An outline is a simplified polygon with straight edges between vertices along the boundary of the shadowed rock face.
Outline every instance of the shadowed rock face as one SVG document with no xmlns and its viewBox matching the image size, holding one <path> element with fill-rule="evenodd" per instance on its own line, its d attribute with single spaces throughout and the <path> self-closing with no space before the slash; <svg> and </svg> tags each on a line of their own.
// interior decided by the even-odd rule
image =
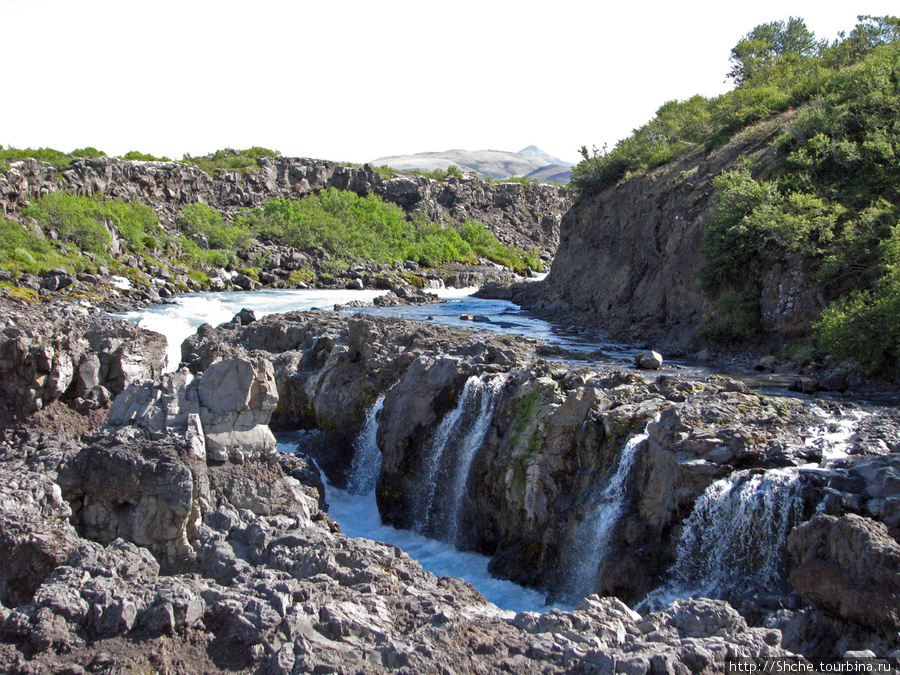
<svg viewBox="0 0 900 675">
<path fill-rule="evenodd" d="M 722 148 L 708 154 L 692 156 L 630 178 L 598 194 L 579 199 L 565 215 L 561 224 L 560 243 L 550 274 L 539 286 L 517 295 L 517 299 L 546 312 L 644 340 L 650 337 L 671 345 L 690 344 L 712 305 L 701 290 L 698 272 L 706 262 L 703 251 L 705 225 L 713 214 L 714 178 L 748 159 L 757 160 L 771 152 L 770 144 L 794 113 L 787 113 L 774 120 L 749 129 Z M 764 274 L 761 308 L 762 329 L 779 336 L 796 336 L 808 331 L 822 306 L 814 280 L 814 271 L 796 263 L 774 266 Z"/>
<path fill-rule="evenodd" d="M 900 627 L 900 544 L 889 535 L 887 526 L 869 518 L 848 514 L 840 517 L 820 515 L 791 532 L 788 544 L 795 563 L 789 578 L 796 590 L 814 606 L 854 623 L 862 624 L 876 630 L 897 631 Z"/>
</svg>

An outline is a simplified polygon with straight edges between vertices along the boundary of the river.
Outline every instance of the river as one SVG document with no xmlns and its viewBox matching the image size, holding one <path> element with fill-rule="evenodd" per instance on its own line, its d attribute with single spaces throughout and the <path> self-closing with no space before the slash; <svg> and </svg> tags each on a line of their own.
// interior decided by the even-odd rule
<svg viewBox="0 0 900 675">
<path fill-rule="evenodd" d="M 404 550 L 427 570 L 439 576 L 456 576 L 469 582 L 489 600 L 506 611 L 545 611 L 549 609 L 544 594 L 489 575 L 487 556 L 457 550 L 454 546 L 416 533 L 382 525 L 375 501 L 374 486 L 364 494 L 354 494 L 327 484 L 326 493 L 330 513 L 347 535 L 386 542 Z M 169 341 L 168 370 L 176 370 L 181 358 L 180 344 L 204 323 L 215 325 L 228 321 L 244 307 L 253 310 L 258 318 L 268 314 L 301 310 L 326 309 L 355 300 L 370 301 L 385 291 L 315 290 L 264 290 L 253 292 L 198 293 L 180 296 L 171 303 L 128 312 L 121 316 L 145 328 L 164 334 Z M 531 317 L 510 302 L 471 297 L 476 288 L 432 290 L 446 302 L 437 304 L 383 308 L 368 307 L 343 310 L 348 314 L 359 312 L 429 321 L 469 328 L 479 328 L 543 339 L 574 351 L 615 350 L 626 352 L 623 348 L 607 343 L 599 345 L 578 334 L 562 331 L 547 322 Z M 287 436 L 279 439 L 279 449 L 289 453 L 294 447 Z M 490 320 L 475 323 L 460 319 L 463 314 L 479 315 Z"/>
<path fill-rule="evenodd" d="M 374 493 L 374 475 L 351 479 L 351 492 L 327 486 L 329 511 L 347 535 L 374 539 L 398 546 L 436 575 L 450 575 L 463 578 L 501 608 L 514 611 L 544 611 L 548 608 L 541 593 L 490 577 L 487 557 L 455 549 L 446 535 L 441 541 L 381 524 Z M 180 361 L 180 343 L 204 323 L 215 325 L 228 321 L 244 307 L 253 310 L 258 318 L 272 313 L 329 308 L 356 300 L 369 302 L 382 291 L 316 290 L 266 290 L 254 292 L 192 294 L 181 296 L 172 303 L 130 312 L 123 317 L 167 336 L 170 342 L 168 368 L 173 371 Z M 607 342 L 536 319 L 508 301 L 472 298 L 473 289 L 437 289 L 443 303 L 418 306 L 352 308 L 343 311 L 348 314 L 359 312 L 446 324 L 469 329 L 484 329 L 546 340 L 588 360 L 597 349 L 614 359 L 631 362 L 637 349 Z M 778 551 L 794 518 L 796 469 L 766 478 L 739 474 L 713 484 L 687 523 L 687 533 L 717 531 L 723 551 L 734 542 L 748 539 L 746 523 L 772 522 L 771 532 L 763 547 Z M 643 435 L 622 448 L 621 474 L 586 520 L 587 529 L 585 557 L 595 560 L 620 512 L 624 481 L 628 478 L 631 455 L 626 451 L 636 449 Z M 825 463 L 842 455 L 859 417 L 836 417 L 821 411 L 822 427 L 809 430 L 808 443 L 820 446 Z M 669 600 L 691 594 L 697 576 L 687 563 L 696 558 L 722 558 L 720 551 L 705 550 L 697 557 L 689 535 L 681 545 L 684 557 L 674 569 L 680 576 L 658 591 Z M 380 453 L 374 441 L 376 405 L 370 413 L 372 422 L 358 440 L 357 453 L 375 453 L 380 467 Z M 596 566 L 586 566 L 583 575 L 573 571 L 574 599 L 591 590 Z M 725 587 L 736 574 L 736 566 L 720 565 L 714 570 L 702 570 L 704 577 Z M 711 372 L 697 366 L 675 366 L 684 375 L 702 377 Z M 288 435 L 280 439 L 280 449 L 288 453 L 294 449 Z M 460 421 L 474 415 L 463 415 L 465 395 L 458 404 Z M 460 439 L 477 432 L 475 427 L 455 433 Z M 764 582 L 773 575 L 768 568 L 758 572 Z M 462 315 L 478 315 L 481 321 L 462 320 Z M 483 408 L 490 402 L 481 393 Z M 472 384 L 483 389 L 487 381 Z M 764 512 L 755 512 L 759 504 Z"/>
</svg>

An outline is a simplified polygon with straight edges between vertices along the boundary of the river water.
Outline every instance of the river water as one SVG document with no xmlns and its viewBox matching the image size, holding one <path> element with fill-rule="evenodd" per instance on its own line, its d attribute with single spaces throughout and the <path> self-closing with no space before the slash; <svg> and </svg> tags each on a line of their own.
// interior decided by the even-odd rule
<svg viewBox="0 0 900 675">
<path fill-rule="evenodd" d="M 382 525 L 375 500 L 374 487 L 377 474 L 354 472 L 350 492 L 327 486 L 329 512 L 347 535 L 370 538 L 398 546 L 436 575 L 450 575 L 466 579 L 500 608 L 516 611 L 546 611 L 544 595 L 489 576 L 487 557 L 454 549 L 452 532 L 422 526 L 417 533 Z M 771 535 L 765 545 L 778 549 L 792 517 L 794 477 L 792 473 L 761 479 L 739 476 L 715 483 L 699 502 L 682 546 L 685 558 L 674 567 L 679 574 L 656 594 L 668 600 L 693 594 L 687 582 L 697 582 L 687 556 L 697 547 L 689 536 L 693 531 L 709 533 L 720 525 L 722 547 L 750 538 L 743 528 L 749 522 L 772 519 Z M 258 318 L 272 313 L 329 308 L 356 300 L 369 302 L 383 291 L 315 290 L 268 290 L 253 292 L 191 294 L 178 297 L 173 303 L 130 312 L 123 317 L 166 336 L 170 342 L 168 368 L 174 371 L 180 361 L 180 343 L 204 323 L 215 325 L 228 321 L 244 307 L 253 310 Z M 484 329 L 545 340 L 576 354 L 601 350 L 608 355 L 631 361 L 636 350 L 557 327 L 528 315 L 511 302 L 474 298 L 472 288 L 434 290 L 445 302 L 438 304 L 384 308 L 368 307 L 343 310 L 348 314 L 359 312 L 440 323 L 467 329 Z M 595 514 L 586 520 L 584 557 L 594 562 L 572 571 L 574 597 L 590 592 L 596 572 L 596 556 L 603 551 L 608 531 L 618 518 L 623 488 L 643 434 L 626 443 L 614 478 L 599 499 Z M 503 386 L 500 380 L 494 383 L 471 382 L 471 402 L 463 395 L 458 403 L 460 428 L 448 433 L 461 448 L 468 448 L 467 439 L 480 434 L 479 422 L 491 404 L 490 386 Z M 836 418 L 821 410 L 822 426 L 810 429 L 807 445 L 819 447 L 826 461 L 843 456 L 857 417 Z M 377 402 L 357 443 L 357 454 L 381 458 L 374 439 L 379 406 Z M 742 575 L 736 564 L 716 566 L 715 574 L 707 570 L 702 574 L 724 587 L 734 575 Z M 443 512 L 454 505 L 431 505 L 422 514 L 441 511 L 440 522 L 454 522 Z M 704 549 L 699 558 L 721 559 L 721 551 Z M 707 374 L 702 368 L 681 368 L 681 374 L 699 376 Z M 289 453 L 294 448 L 286 437 L 279 448 Z M 468 468 L 451 467 L 445 480 Z M 444 448 L 433 448 L 438 468 Z M 464 314 L 481 316 L 481 321 L 462 320 Z M 422 535 L 422 531 L 437 535 L 440 541 Z M 760 571 L 761 578 L 772 573 L 767 569 Z M 370 458 L 360 464 L 372 467 Z"/>
<path fill-rule="evenodd" d="M 439 576 L 449 575 L 465 579 L 488 599 L 503 609 L 514 611 L 545 611 L 549 609 L 544 594 L 489 575 L 487 556 L 457 550 L 451 543 L 430 538 L 416 532 L 397 529 L 382 524 L 375 500 L 374 481 L 370 477 L 359 477 L 363 495 L 326 485 L 326 494 L 330 513 L 347 535 L 386 542 L 404 550 L 427 570 Z M 147 329 L 164 334 L 169 341 L 168 370 L 175 370 L 180 362 L 180 344 L 204 323 L 215 325 L 228 321 L 243 308 L 253 309 L 258 319 L 268 314 L 301 310 L 326 309 L 355 300 L 368 302 L 385 291 L 313 290 L 264 290 L 253 292 L 232 292 L 179 295 L 172 303 L 129 312 L 121 315 Z M 558 330 L 548 323 L 529 316 L 512 303 L 500 300 L 487 300 L 470 297 L 475 288 L 434 290 L 445 302 L 438 304 L 384 308 L 369 307 L 344 310 L 348 314 L 359 312 L 427 321 L 473 329 L 483 329 L 544 339 L 574 351 L 590 351 L 601 347 L 579 335 Z M 462 314 L 480 315 L 491 320 L 474 323 L 460 318 Z M 279 446 L 282 451 L 292 452 L 293 446 L 286 437 Z M 366 429 L 359 443 L 366 446 Z M 621 349 L 607 343 L 602 349 Z M 371 448 L 357 448 L 364 453 Z"/>
<path fill-rule="evenodd" d="M 249 292 L 196 293 L 179 296 L 172 303 L 124 313 L 120 316 L 150 330 L 164 334 L 169 340 L 169 370 L 176 369 L 180 360 L 180 344 L 203 323 L 217 325 L 228 321 L 244 307 L 253 310 L 258 318 L 274 313 L 320 309 L 331 310 L 335 305 L 358 301 L 369 302 L 386 291 L 366 290 L 268 290 Z M 347 314 L 361 313 L 433 322 L 467 329 L 482 329 L 540 339 L 572 351 L 586 353 L 602 349 L 606 354 L 632 359 L 635 349 L 571 331 L 566 331 L 550 323 L 533 317 L 509 301 L 474 298 L 475 288 L 428 289 L 445 301 L 437 304 L 393 307 L 365 307 L 342 310 Z M 486 317 L 489 321 L 463 320 L 462 315 Z"/>
</svg>

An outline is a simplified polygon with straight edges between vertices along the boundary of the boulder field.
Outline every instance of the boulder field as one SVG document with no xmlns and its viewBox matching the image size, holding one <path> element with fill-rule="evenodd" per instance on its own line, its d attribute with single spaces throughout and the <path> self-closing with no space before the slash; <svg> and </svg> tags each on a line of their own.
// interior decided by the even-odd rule
<svg viewBox="0 0 900 675">
<path fill-rule="evenodd" d="M 184 344 L 181 370 L 160 375 L 165 345 L 149 333 L 111 321 L 89 327 L 77 317 L 4 319 L 30 343 L 4 352 L 18 378 L 3 394 L 11 416 L 0 445 L 0 671 L 14 673 L 189 672 L 284 673 L 710 673 L 723 672 L 727 660 L 805 653 L 822 657 L 866 648 L 884 657 L 897 649 L 900 504 L 896 483 L 897 419 L 890 410 L 842 410 L 825 403 L 762 396 L 729 379 L 688 380 L 664 369 L 650 376 L 602 362 L 583 367 L 542 359 L 539 341 L 389 319 L 308 311 L 203 327 Z M 566 599 L 572 609 L 539 613 L 501 611 L 459 579 L 437 578 L 391 545 L 347 538 L 324 510 L 317 463 L 334 483 L 347 484 L 355 442 L 377 400 L 380 467 L 376 490 L 381 517 L 489 554 L 494 572 Z M 708 510 L 721 519 L 733 512 L 712 496 L 728 480 L 739 490 L 769 483 L 790 488 L 785 524 L 751 548 L 737 576 L 708 570 L 720 583 L 713 598 L 654 599 L 652 591 L 673 584 L 672 572 L 690 570 L 690 534 Z M 107 389 L 111 404 L 86 397 L 77 381 L 45 389 L 63 353 L 80 373 L 79 340 L 100 331 L 96 388 Z M 825 434 L 840 435 L 837 416 L 851 413 L 855 421 L 838 460 L 822 465 L 837 450 Z M 273 435 L 289 429 L 307 429 L 294 455 L 277 453 Z M 617 508 L 599 540 L 585 530 L 610 503 Z M 50 346 L 54 355 L 30 371 L 22 354 L 41 354 Z M 773 511 L 751 511 L 751 528 L 764 529 Z M 68 413 L 94 423 L 48 426 Z M 751 502 L 764 502 L 774 489 L 754 491 Z M 42 401 L 29 412 L 15 408 L 23 400 Z"/>
</svg>

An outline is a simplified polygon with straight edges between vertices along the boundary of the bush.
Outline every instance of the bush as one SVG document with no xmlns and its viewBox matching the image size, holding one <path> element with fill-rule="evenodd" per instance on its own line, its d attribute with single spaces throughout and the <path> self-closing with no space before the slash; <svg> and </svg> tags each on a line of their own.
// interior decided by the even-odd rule
<svg viewBox="0 0 900 675">
<path fill-rule="evenodd" d="M 64 255 L 49 241 L 12 220 L 2 219 L 0 223 L 0 268 L 17 274 L 23 272 L 38 274 L 56 267 L 73 266 L 80 267 L 84 264 L 76 253 Z"/>
<path fill-rule="evenodd" d="M 217 151 L 209 155 L 195 158 L 187 154 L 182 158 L 185 163 L 197 165 L 200 169 L 209 174 L 213 174 L 217 170 L 244 172 L 255 171 L 259 168 L 258 157 L 279 157 L 282 153 L 262 147 L 255 146 L 244 150 L 236 150 L 229 148 Z"/>
<path fill-rule="evenodd" d="M 891 365 L 896 369 L 896 361 L 900 354 L 900 275 L 895 273 L 883 279 L 875 291 L 856 291 L 832 304 L 824 310 L 814 328 L 816 345 L 820 352 L 833 355 L 839 359 L 851 358 L 860 363 L 866 372 L 873 374 Z"/>
<path fill-rule="evenodd" d="M 224 249 L 230 251 L 244 251 L 249 247 L 250 237 L 247 230 L 238 225 L 229 225 L 224 223 L 220 212 L 202 203 L 196 202 L 185 206 L 177 218 L 177 222 L 183 231 L 189 234 L 201 234 L 205 236 L 210 249 Z"/>
<path fill-rule="evenodd" d="M 115 200 L 106 200 L 102 196 L 90 197 L 70 195 L 52 192 L 24 209 L 23 214 L 36 220 L 45 231 L 56 230 L 63 241 L 71 243 L 80 251 L 87 251 L 99 254 L 107 254 L 112 234 L 99 222 L 105 218 L 109 218 L 122 235 L 128 249 L 134 252 L 142 252 L 148 243 L 147 237 L 159 237 L 162 233 L 155 211 L 146 205 Z"/>
<path fill-rule="evenodd" d="M 383 263 L 404 258 L 404 252 L 415 239 L 415 229 L 399 206 L 387 203 L 375 195 L 362 197 L 352 192 L 331 188 L 321 193 L 298 200 L 276 199 L 266 201 L 261 209 L 243 212 L 242 225 L 251 229 L 261 237 L 300 249 L 321 247 L 333 256 L 350 259 L 363 259 Z"/>
<path fill-rule="evenodd" d="M 509 248 L 501 244 L 493 233 L 482 223 L 468 218 L 460 228 L 459 232 L 461 237 L 477 255 L 497 263 L 513 268 L 519 273 L 523 273 L 526 267 L 538 271 L 542 270 L 542 265 L 536 253 L 526 253 L 518 249 Z"/>
<path fill-rule="evenodd" d="M 868 114 L 860 120 L 869 132 L 860 161 L 872 161 L 890 168 L 895 145 L 889 138 L 898 111 L 894 94 L 898 85 L 897 69 L 900 20 L 893 17 L 860 17 L 861 22 L 850 35 L 830 45 L 816 40 L 799 18 L 758 26 L 731 51 L 735 67 L 731 73 L 738 85 L 734 90 L 712 99 L 696 96 L 684 101 L 670 101 L 661 106 L 653 119 L 616 144 L 612 150 L 582 149 L 583 160 L 573 170 L 570 186 L 575 195 L 589 195 L 610 187 L 632 172 L 648 171 L 685 153 L 718 147 L 746 126 L 785 110 L 811 102 L 821 116 L 840 115 L 842 106 L 883 107 L 879 114 Z M 852 125 L 855 119 L 848 115 L 844 120 Z M 890 176 L 885 173 L 883 185 L 889 184 Z M 817 119 L 812 128 L 822 128 Z M 840 148 L 832 148 L 840 155 Z"/>
<path fill-rule="evenodd" d="M 133 161 L 163 161 L 168 162 L 172 160 L 167 157 L 156 157 L 151 154 L 143 153 L 133 150 L 121 156 L 121 159 Z"/>
</svg>

